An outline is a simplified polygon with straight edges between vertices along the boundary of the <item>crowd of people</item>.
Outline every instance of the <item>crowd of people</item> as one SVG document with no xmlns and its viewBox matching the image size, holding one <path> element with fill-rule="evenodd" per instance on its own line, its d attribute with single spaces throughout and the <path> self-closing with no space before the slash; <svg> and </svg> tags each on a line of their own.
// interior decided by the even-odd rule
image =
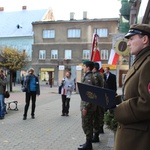
<svg viewBox="0 0 150 150">
<path fill-rule="evenodd" d="M 131 25 L 130 29 L 125 36 L 128 40 L 128 46 L 131 54 L 135 55 L 135 59 L 131 67 L 127 73 L 124 80 L 123 89 L 123 93 L 122 102 L 114 108 L 112 108 L 114 111 L 114 117 L 118 122 L 118 126 L 116 134 L 115 141 L 114 150 L 149 150 L 150 128 L 150 73 L 149 69 L 150 63 L 150 25 L 146 24 L 135 24 Z M 82 127 L 86 137 L 86 140 L 84 144 L 79 145 L 78 150 L 93 150 L 92 143 L 100 142 L 99 134 L 104 133 L 104 129 L 103 128 L 104 124 L 103 120 L 105 109 L 101 106 L 99 106 L 93 103 L 87 102 L 81 100 L 80 110 L 81 110 Z M 117 94 L 116 75 L 110 72 L 110 68 L 108 67 L 104 68 L 104 74 L 99 71 L 100 67 L 98 63 L 90 61 L 83 61 L 83 70 L 84 74 L 83 76 L 82 83 L 95 86 L 102 87 L 113 90 Z M 27 75 L 22 83 L 22 87 L 24 88 L 25 96 L 25 105 L 24 109 L 23 120 L 26 120 L 27 118 L 28 109 L 30 104 L 30 100 L 32 100 L 31 118 L 34 119 L 35 117 L 36 95 L 40 95 L 40 88 L 39 81 L 38 77 L 34 73 L 34 69 L 30 68 Z M 71 95 L 75 87 L 74 80 L 71 79 L 71 72 L 67 71 L 62 81 L 61 86 L 61 91 L 60 91 L 62 102 L 62 112 L 61 116 L 69 116 L 69 112 Z M 0 72 L 0 119 L 4 119 L 5 115 L 4 93 L 6 89 L 7 81 L 2 69 Z"/>
</svg>

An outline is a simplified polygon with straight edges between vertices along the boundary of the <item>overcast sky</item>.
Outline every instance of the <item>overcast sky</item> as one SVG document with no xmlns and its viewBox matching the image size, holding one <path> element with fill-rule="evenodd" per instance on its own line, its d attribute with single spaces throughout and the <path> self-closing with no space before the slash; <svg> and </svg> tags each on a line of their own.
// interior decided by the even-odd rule
<svg viewBox="0 0 150 150">
<path fill-rule="evenodd" d="M 83 17 L 83 11 L 87 11 L 87 16 L 89 19 L 100 18 L 110 18 L 119 17 L 120 12 L 119 11 L 121 7 L 121 3 L 120 0 L 0 0 L 0 7 L 4 7 L 4 11 L 16 11 L 21 10 L 23 5 L 27 5 L 27 9 L 37 9 L 50 8 L 52 9 L 54 14 L 55 20 L 69 20 L 70 18 L 70 12 L 74 12 L 75 13 L 74 18 L 77 19 L 82 19 Z"/>
</svg>

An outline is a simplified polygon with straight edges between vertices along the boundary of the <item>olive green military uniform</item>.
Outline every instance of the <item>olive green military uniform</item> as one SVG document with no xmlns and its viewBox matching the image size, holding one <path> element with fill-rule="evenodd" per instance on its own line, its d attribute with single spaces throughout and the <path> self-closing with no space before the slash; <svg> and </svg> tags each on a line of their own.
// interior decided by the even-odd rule
<svg viewBox="0 0 150 150">
<path fill-rule="evenodd" d="M 84 109 L 88 110 L 87 111 L 87 113 L 84 117 L 81 113 L 82 121 L 82 127 L 84 132 L 86 136 L 87 141 L 88 140 L 92 140 L 93 134 L 93 116 L 96 109 L 96 105 L 88 102 L 82 101 L 81 100 L 81 104 L 80 106 L 81 110 Z M 86 73 L 82 81 L 82 83 L 93 85 L 95 84 L 93 74 L 92 72 L 87 72 L 89 73 Z"/>
<path fill-rule="evenodd" d="M 94 133 L 100 134 L 98 133 L 100 133 L 104 123 L 103 121 L 104 115 L 104 108 L 100 106 L 97 106 L 96 109 L 96 111 L 94 115 L 94 119 L 93 124 L 94 122 L 93 127 L 94 125 Z M 95 82 L 95 85 L 99 87 L 103 87 L 103 79 L 102 74 L 98 71 L 93 74 Z"/>
</svg>

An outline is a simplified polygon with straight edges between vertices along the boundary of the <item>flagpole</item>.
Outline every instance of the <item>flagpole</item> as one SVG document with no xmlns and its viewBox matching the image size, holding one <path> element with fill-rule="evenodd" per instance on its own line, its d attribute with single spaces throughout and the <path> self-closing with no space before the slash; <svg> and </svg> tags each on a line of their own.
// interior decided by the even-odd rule
<svg viewBox="0 0 150 150">
<path fill-rule="evenodd" d="M 94 52 L 92 59 L 92 61 L 94 61 L 96 53 L 97 43 L 96 39 L 97 41 L 97 34 L 95 34 L 94 37 L 94 47 L 93 48 L 95 49 Z"/>
</svg>

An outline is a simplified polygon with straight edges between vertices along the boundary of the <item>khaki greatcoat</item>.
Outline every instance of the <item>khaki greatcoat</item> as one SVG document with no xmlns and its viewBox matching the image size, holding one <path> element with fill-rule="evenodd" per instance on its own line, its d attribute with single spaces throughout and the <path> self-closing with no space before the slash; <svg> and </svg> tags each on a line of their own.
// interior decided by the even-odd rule
<svg viewBox="0 0 150 150">
<path fill-rule="evenodd" d="M 114 150 L 150 150 L 150 46 L 141 51 L 136 57 L 136 58 L 132 66 L 128 72 L 125 78 L 124 83 L 124 100 L 115 110 L 115 117 L 118 121 L 119 123 L 116 134 L 115 141 Z"/>
</svg>

